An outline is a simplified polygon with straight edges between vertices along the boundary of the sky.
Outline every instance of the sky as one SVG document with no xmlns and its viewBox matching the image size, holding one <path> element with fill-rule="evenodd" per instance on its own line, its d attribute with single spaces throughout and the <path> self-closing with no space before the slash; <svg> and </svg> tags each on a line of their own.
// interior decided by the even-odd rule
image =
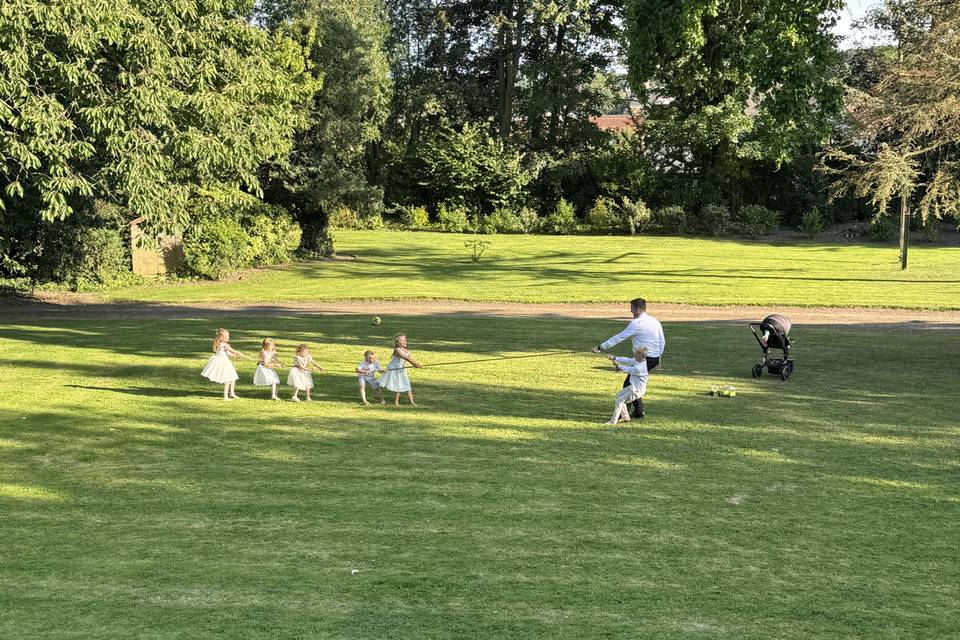
<svg viewBox="0 0 960 640">
<path fill-rule="evenodd" d="M 834 28 L 834 32 L 844 38 L 840 48 L 845 49 L 862 44 L 868 44 L 875 43 L 883 39 L 874 34 L 853 29 L 853 22 L 864 17 L 868 10 L 882 4 L 882 0 L 847 0 L 846 7 L 840 12 L 838 24 Z"/>
</svg>

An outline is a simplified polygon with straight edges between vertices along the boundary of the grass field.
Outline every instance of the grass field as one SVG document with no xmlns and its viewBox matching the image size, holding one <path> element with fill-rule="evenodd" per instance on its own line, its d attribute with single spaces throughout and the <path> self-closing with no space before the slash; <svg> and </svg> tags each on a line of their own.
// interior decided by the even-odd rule
<svg viewBox="0 0 960 640">
<path fill-rule="evenodd" d="M 496 235 L 485 237 L 493 243 L 479 264 L 472 263 L 463 242 L 473 236 L 434 233 L 342 231 L 335 233 L 338 252 L 357 256 L 357 261 L 309 262 L 257 271 L 231 283 L 143 287 L 112 292 L 113 299 L 184 302 L 242 301 L 277 302 L 310 300 L 444 298 L 480 301 L 557 302 L 613 302 L 639 295 L 653 301 L 709 305 L 746 304 L 889 307 L 939 309 L 960 309 L 960 248 L 912 248 L 908 271 L 900 271 L 896 247 L 885 245 L 839 245 L 802 242 L 780 245 L 731 240 L 667 237 L 577 237 Z"/>
<path fill-rule="evenodd" d="M 215 326 L 231 328 L 235 347 L 252 353 L 262 335 L 280 337 L 283 355 L 303 339 L 330 369 L 351 369 L 368 345 L 387 355 L 388 336 L 401 327 L 410 333 L 414 353 L 426 363 L 585 346 L 620 329 L 621 322 L 539 319 L 387 318 L 379 329 L 355 317 L 292 317 L 201 320 L 39 319 L 4 324 L 0 337 L 4 373 L 0 380 L 0 638 L 758 638 L 947 638 L 960 636 L 960 436 L 956 400 L 960 332 L 892 332 L 797 328 L 797 374 L 788 382 L 747 377 L 758 348 L 744 328 L 696 324 L 669 324 L 665 371 L 651 378 L 646 422 L 613 430 L 601 426 L 621 379 L 588 354 L 423 369 L 411 373 L 420 408 L 361 408 L 349 373 L 321 374 L 317 403 L 271 403 L 249 385 L 253 367 L 240 364 L 242 401 L 222 403 L 219 389 L 198 377 Z M 358 264 L 299 267 L 333 271 L 361 285 Z M 738 398 L 722 399 L 704 395 L 714 383 L 737 385 Z M 359 235 L 344 237 L 342 247 L 370 250 Z M 374 263 L 388 274 L 396 257 L 384 252 Z M 440 247 L 425 258 L 430 270 L 439 269 Z M 294 287 L 293 270 L 271 276 Z M 562 292 L 560 273 L 543 281 Z"/>
</svg>

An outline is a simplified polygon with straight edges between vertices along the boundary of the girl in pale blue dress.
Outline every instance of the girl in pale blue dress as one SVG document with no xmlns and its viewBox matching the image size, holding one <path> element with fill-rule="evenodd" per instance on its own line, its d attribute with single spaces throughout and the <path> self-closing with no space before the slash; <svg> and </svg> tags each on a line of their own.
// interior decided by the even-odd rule
<svg viewBox="0 0 960 640">
<path fill-rule="evenodd" d="M 409 378 L 404 365 L 408 362 L 416 368 L 421 368 L 420 364 L 414 359 L 407 348 L 407 339 L 405 334 L 397 334 L 394 338 L 395 347 L 391 361 L 387 365 L 386 370 L 381 376 L 379 382 L 381 386 L 395 393 L 395 406 L 399 406 L 400 394 L 406 392 L 411 406 L 416 406 L 413 396 Z"/>
</svg>

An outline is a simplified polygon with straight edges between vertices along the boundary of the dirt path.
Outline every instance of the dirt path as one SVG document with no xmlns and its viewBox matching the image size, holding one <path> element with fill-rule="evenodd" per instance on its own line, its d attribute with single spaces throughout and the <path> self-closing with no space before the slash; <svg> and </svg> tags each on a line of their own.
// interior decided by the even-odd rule
<svg viewBox="0 0 960 640">
<path fill-rule="evenodd" d="M 74 295 L 66 296 L 58 295 L 32 299 L 0 298 L 0 321 L 47 317 L 130 318 L 189 318 L 217 316 L 300 314 L 425 315 L 576 318 L 585 319 L 616 319 L 628 317 L 627 304 L 573 304 L 551 303 L 539 304 L 442 300 L 299 302 L 267 304 L 216 303 L 193 304 L 105 303 L 94 297 Z M 930 311 L 897 309 L 748 306 L 701 306 L 666 303 L 650 303 L 651 314 L 666 322 L 742 323 L 759 320 L 773 311 L 789 316 L 797 325 L 853 325 L 882 329 L 960 329 L 960 311 Z"/>
</svg>

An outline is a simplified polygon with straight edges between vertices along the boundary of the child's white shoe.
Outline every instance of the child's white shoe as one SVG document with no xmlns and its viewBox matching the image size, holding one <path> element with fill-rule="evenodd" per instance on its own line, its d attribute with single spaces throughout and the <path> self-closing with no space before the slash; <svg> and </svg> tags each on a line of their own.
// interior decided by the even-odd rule
<svg viewBox="0 0 960 640">
<path fill-rule="evenodd" d="M 290 399 L 295 402 L 299 402 L 301 401 L 299 397 L 294 396 Z"/>
</svg>

